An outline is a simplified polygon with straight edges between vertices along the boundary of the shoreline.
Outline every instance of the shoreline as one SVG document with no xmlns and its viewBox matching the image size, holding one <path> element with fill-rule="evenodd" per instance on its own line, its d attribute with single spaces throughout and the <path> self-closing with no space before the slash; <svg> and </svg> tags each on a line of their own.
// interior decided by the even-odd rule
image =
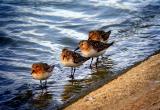
<svg viewBox="0 0 160 110">
<path fill-rule="evenodd" d="M 81 110 L 101 110 L 105 109 L 110 110 L 121 110 L 121 109 L 126 110 L 147 109 L 146 106 L 149 105 L 148 107 L 151 107 L 151 109 L 156 106 L 154 105 L 150 105 L 151 102 L 154 103 L 158 104 L 159 110 L 160 108 L 160 96 L 157 94 L 160 94 L 160 74 L 157 73 L 160 73 L 160 54 L 158 51 L 157 53 L 143 61 L 139 63 L 132 68 L 126 71 L 115 79 L 96 90 L 93 91 L 87 95 L 65 108 L 65 110 L 76 110 L 74 109 Z M 151 97 L 149 98 L 147 100 L 147 97 Z M 146 105 L 144 106 L 142 108 L 142 105 Z M 155 101 L 159 100 L 158 101 L 158 102 Z"/>
</svg>

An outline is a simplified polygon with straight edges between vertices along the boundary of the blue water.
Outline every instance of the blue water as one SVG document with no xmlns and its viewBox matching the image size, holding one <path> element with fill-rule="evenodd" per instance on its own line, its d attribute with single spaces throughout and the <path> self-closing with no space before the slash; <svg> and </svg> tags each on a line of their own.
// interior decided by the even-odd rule
<svg viewBox="0 0 160 110">
<path fill-rule="evenodd" d="M 68 103 L 72 100 L 78 98 L 84 91 L 88 91 L 90 90 L 100 83 L 106 83 L 115 76 L 136 63 L 143 60 L 158 50 L 160 50 L 160 0 L 85 0 L 19 0 L 0 0 L 0 90 L 0 109 L 3 110 L 38 110 L 40 109 L 45 110 L 56 109 Z M 79 41 L 83 39 L 87 39 L 88 31 L 93 29 L 102 29 L 106 31 L 112 30 L 111 36 L 109 42 L 115 41 L 114 45 L 108 49 L 104 56 L 105 57 L 99 61 L 98 70 L 94 68 L 90 70 L 89 65 L 90 61 L 87 62 L 82 66 L 76 70 L 75 76 L 75 80 L 71 80 L 68 76 L 70 73 L 70 68 L 65 68 L 60 64 L 59 57 L 62 48 L 67 47 L 74 49 Z M 48 80 L 48 89 L 42 91 L 39 87 L 39 81 L 34 80 L 31 75 L 31 65 L 36 62 L 45 62 L 49 64 L 56 64 L 53 76 Z"/>
</svg>

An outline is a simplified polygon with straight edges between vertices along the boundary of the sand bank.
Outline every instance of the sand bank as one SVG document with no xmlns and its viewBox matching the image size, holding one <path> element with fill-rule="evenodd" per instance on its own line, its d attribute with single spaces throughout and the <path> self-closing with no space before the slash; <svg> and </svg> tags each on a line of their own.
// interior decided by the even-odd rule
<svg viewBox="0 0 160 110">
<path fill-rule="evenodd" d="M 137 66 L 133 68 L 109 83 L 94 91 L 90 93 L 76 102 L 65 108 L 65 110 L 142 110 L 140 109 L 147 110 L 160 110 L 160 54 L 158 54 L 151 57 L 147 60 L 141 63 Z"/>
</svg>

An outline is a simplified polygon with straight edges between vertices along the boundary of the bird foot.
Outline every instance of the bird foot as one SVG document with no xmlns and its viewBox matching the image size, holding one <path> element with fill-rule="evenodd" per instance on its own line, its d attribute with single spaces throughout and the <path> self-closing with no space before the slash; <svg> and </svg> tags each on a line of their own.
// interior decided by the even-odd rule
<svg viewBox="0 0 160 110">
<path fill-rule="evenodd" d="M 88 66 L 91 68 L 89 69 L 92 69 L 92 65 Z"/>
<path fill-rule="evenodd" d="M 43 84 L 39 86 L 41 89 L 47 89 L 48 86 L 44 84 Z"/>
<path fill-rule="evenodd" d="M 74 75 L 69 75 L 69 79 L 70 78 L 74 79 Z"/>
</svg>

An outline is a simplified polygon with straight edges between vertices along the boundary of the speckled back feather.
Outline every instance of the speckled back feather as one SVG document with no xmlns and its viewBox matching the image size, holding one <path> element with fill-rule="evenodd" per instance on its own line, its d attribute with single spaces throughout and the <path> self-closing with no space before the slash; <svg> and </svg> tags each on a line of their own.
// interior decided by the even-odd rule
<svg viewBox="0 0 160 110">
<path fill-rule="evenodd" d="M 98 41 L 90 40 L 87 42 L 98 52 L 99 52 L 111 46 L 111 44 L 112 46 L 114 42 L 110 43 L 103 43 Z"/>
</svg>

